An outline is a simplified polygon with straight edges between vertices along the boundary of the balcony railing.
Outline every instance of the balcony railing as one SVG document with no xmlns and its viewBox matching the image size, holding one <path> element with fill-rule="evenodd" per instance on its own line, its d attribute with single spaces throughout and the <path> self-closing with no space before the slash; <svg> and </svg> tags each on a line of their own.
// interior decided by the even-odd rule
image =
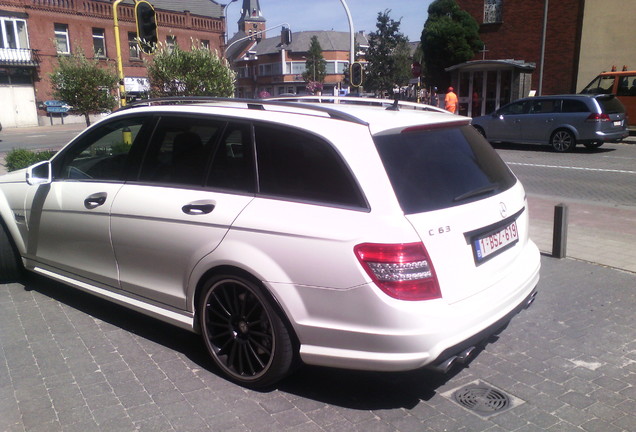
<svg viewBox="0 0 636 432">
<path fill-rule="evenodd" d="M 38 64 L 37 55 L 36 50 L 28 49 L 22 49 L 0 48 L 0 65 L 5 66 L 37 66 Z"/>
</svg>

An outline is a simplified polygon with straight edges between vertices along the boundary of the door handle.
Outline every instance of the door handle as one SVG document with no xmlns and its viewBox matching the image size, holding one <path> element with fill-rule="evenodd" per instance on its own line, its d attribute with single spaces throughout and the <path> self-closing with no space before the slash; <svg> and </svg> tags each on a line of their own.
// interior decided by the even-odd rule
<svg viewBox="0 0 636 432">
<path fill-rule="evenodd" d="M 215 208 L 215 204 L 209 203 L 192 203 L 186 205 L 182 207 L 182 210 L 185 214 L 194 215 L 210 214 Z"/>
<path fill-rule="evenodd" d="M 96 193 L 91 195 L 84 200 L 84 206 L 88 209 L 93 209 L 102 205 L 106 202 L 107 197 L 107 193 L 106 192 L 102 192 L 100 193 Z"/>
</svg>

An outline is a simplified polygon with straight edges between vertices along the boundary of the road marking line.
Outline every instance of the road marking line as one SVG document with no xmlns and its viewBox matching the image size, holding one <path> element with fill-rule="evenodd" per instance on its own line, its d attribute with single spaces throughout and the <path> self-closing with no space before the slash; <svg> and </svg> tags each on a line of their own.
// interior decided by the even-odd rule
<svg viewBox="0 0 636 432">
<path fill-rule="evenodd" d="M 587 171 L 606 172 L 617 173 L 636 174 L 636 171 L 624 170 L 603 169 L 597 168 L 574 167 L 568 166 L 557 166 L 537 164 L 533 164 L 512 162 L 507 162 L 508 165 L 514 165 L 534 167 L 567 169 Z"/>
</svg>

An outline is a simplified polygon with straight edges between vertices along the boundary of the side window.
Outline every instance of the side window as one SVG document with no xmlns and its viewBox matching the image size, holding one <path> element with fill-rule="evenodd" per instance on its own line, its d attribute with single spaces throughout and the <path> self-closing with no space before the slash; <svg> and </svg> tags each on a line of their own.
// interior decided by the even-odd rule
<svg viewBox="0 0 636 432">
<path fill-rule="evenodd" d="M 341 206 L 366 207 L 365 201 L 350 172 L 339 155 L 330 144 L 311 135 L 284 128 L 255 125 L 255 138 L 257 151 L 259 186 L 262 194 L 297 200 L 321 202 Z"/>
<path fill-rule="evenodd" d="M 527 103 L 526 101 L 522 101 L 520 102 L 516 102 L 505 106 L 500 109 L 499 114 L 506 115 L 513 115 L 522 114 L 526 112 L 525 109 L 527 107 Z"/>
<path fill-rule="evenodd" d="M 564 99 L 562 103 L 562 112 L 572 113 L 581 112 L 590 112 L 590 111 L 584 102 L 577 100 L 568 99 Z"/>
<path fill-rule="evenodd" d="M 537 101 L 533 101 L 531 105 L 530 112 L 532 114 L 539 114 L 552 113 L 559 112 L 559 100 L 539 100 Z"/>
<path fill-rule="evenodd" d="M 57 174 L 56 179 L 69 180 L 88 180 L 111 181 L 123 180 L 127 169 L 131 151 L 139 136 L 139 132 L 145 121 L 145 117 L 133 117 L 110 122 L 96 129 L 70 147 L 61 159 L 61 166 L 56 170 Z"/>
<path fill-rule="evenodd" d="M 161 117 L 153 135 L 152 141 L 144 158 L 141 169 L 139 180 L 143 181 L 170 184 L 203 186 L 207 163 L 219 135 L 223 130 L 225 122 L 202 118 L 171 116 Z"/>
<path fill-rule="evenodd" d="M 248 124 L 230 123 L 224 132 L 218 146 L 215 150 L 210 172 L 206 185 L 211 187 L 236 191 L 251 192 L 255 192 L 255 175 L 253 157 L 252 134 L 252 127 Z"/>
<path fill-rule="evenodd" d="M 617 90 L 617 96 L 636 96 L 636 76 L 624 76 L 619 78 L 619 84 Z"/>
</svg>

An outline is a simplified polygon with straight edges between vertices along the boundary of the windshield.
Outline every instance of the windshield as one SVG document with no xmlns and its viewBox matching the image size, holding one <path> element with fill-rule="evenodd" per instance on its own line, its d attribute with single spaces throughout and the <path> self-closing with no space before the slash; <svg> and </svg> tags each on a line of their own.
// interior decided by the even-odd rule
<svg viewBox="0 0 636 432">
<path fill-rule="evenodd" d="M 611 94 L 614 85 L 615 77 L 613 76 L 598 76 L 579 93 L 584 94 Z"/>
<path fill-rule="evenodd" d="M 399 202 L 405 214 L 412 214 L 455 206 L 482 199 L 508 189 L 515 184 L 517 180 L 489 143 L 470 125 L 459 127 L 452 127 L 437 129 L 426 129 L 390 135 L 378 136 L 373 138 Z"/>
</svg>

